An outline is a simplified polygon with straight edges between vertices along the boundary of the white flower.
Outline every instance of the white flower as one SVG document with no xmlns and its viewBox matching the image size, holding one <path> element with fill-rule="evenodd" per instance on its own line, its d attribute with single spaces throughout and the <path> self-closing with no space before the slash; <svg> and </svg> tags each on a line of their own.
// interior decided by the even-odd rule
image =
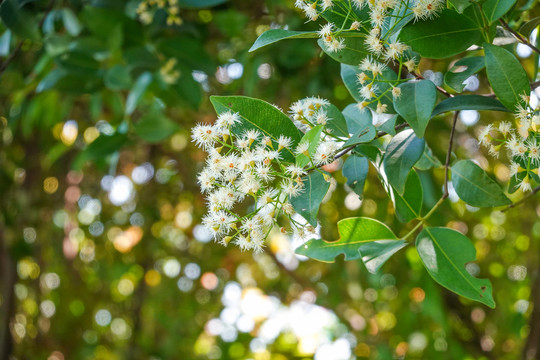
<svg viewBox="0 0 540 360">
<path fill-rule="evenodd" d="M 289 174 L 294 178 L 304 176 L 306 173 L 306 171 L 301 167 L 294 165 L 290 165 L 285 168 L 287 174 Z"/>
<path fill-rule="evenodd" d="M 334 26 L 333 24 L 329 22 L 321 27 L 321 28 L 318 32 L 319 36 L 324 39 L 325 38 L 332 35 L 332 31 Z"/>
<path fill-rule="evenodd" d="M 506 135 L 510 132 L 511 128 L 511 123 L 507 121 L 503 121 L 499 124 L 498 128 L 500 132 L 504 135 Z"/>
<path fill-rule="evenodd" d="M 481 145 L 488 146 L 490 143 L 491 135 L 490 137 L 490 132 L 493 128 L 492 124 L 489 124 L 489 125 L 482 129 L 482 130 L 479 135 L 479 142 Z"/>
<path fill-rule="evenodd" d="M 216 128 L 212 126 L 203 124 L 198 124 L 193 128 L 192 133 L 192 138 L 198 147 L 202 148 L 205 150 L 209 149 L 215 144 L 218 139 L 218 132 Z"/>
<path fill-rule="evenodd" d="M 207 192 L 213 189 L 215 181 L 215 177 L 211 171 L 207 169 L 205 169 L 198 175 L 197 179 L 203 193 Z"/>
<path fill-rule="evenodd" d="M 309 156 L 308 149 L 309 151 L 309 143 L 306 141 L 301 141 L 297 146 L 295 152 L 297 155 L 302 154 Z"/>
<path fill-rule="evenodd" d="M 234 113 L 231 111 L 226 111 L 228 112 L 221 113 L 218 117 L 216 121 L 216 126 L 220 128 L 227 128 L 232 126 L 239 122 L 240 122 L 241 119 L 239 114 L 238 113 Z"/>
<path fill-rule="evenodd" d="M 274 177 L 271 172 L 271 168 L 262 164 L 258 164 L 256 168 L 256 172 L 260 179 L 266 182 L 271 182 L 274 178 Z"/>
<path fill-rule="evenodd" d="M 326 48 L 328 52 L 337 52 L 345 48 L 344 39 L 345 38 L 333 38 L 331 41 L 325 42 Z"/>
<path fill-rule="evenodd" d="M 301 192 L 303 188 L 302 186 L 297 183 L 296 183 L 289 179 L 286 179 L 281 182 L 280 186 L 284 192 L 286 194 L 292 197 L 298 196 Z"/>
<path fill-rule="evenodd" d="M 532 188 L 529 177 L 527 174 L 520 184 L 519 188 L 524 192 L 531 191 L 532 191 Z"/>
<path fill-rule="evenodd" d="M 282 135 L 278 138 L 278 151 L 280 151 L 285 148 L 290 148 L 290 147 L 292 143 L 292 139 L 289 137 Z"/>
<path fill-rule="evenodd" d="M 519 172 L 520 166 L 518 163 L 512 162 L 510 164 L 510 176 L 514 176 Z"/>
</svg>

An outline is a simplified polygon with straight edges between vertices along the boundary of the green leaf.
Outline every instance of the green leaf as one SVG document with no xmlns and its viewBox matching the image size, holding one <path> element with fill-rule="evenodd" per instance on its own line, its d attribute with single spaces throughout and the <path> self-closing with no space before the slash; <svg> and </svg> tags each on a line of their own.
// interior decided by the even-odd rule
<svg viewBox="0 0 540 360">
<path fill-rule="evenodd" d="M 397 120 L 399 116 L 396 114 L 387 119 L 382 123 L 377 125 L 377 128 L 381 131 L 383 131 L 390 135 L 394 136 L 397 133 L 395 129 L 395 125 Z"/>
<path fill-rule="evenodd" d="M 217 67 L 215 62 L 205 49 L 202 42 L 198 39 L 185 36 L 174 36 L 176 37 L 165 38 L 158 41 L 156 45 L 159 50 L 169 57 L 173 57 L 178 60 L 178 63 L 188 67 L 192 70 L 200 70 L 209 73 L 214 73 Z"/>
<path fill-rule="evenodd" d="M 451 166 L 452 179 L 452 183 L 456 192 L 460 198 L 471 206 L 480 207 L 491 207 L 507 205 L 511 202 L 504 194 L 500 186 L 494 180 L 490 178 L 484 170 L 470 160 L 462 160 Z"/>
<path fill-rule="evenodd" d="M 456 62 L 452 68 L 444 75 L 444 82 L 448 87 L 457 92 L 462 92 L 465 87 L 464 81 L 474 74 L 482 70 L 485 66 L 485 61 L 483 56 L 476 56 L 464 58 Z M 466 67 L 466 69 L 459 72 L 454 72 L 460 67 Z"/>
<path fill-rule="evenodd" d="M 107 70 L 104 80 L 105 86 L 111 90 L 116 91 L 125 90 L 130 88 L 132 84 L 132 81 L 129 68 L 123 65 L 116 65 Z"/>
<path fill-rule="evenodd" d="M 420 159 L 414 166 L 416 169 L 421 170 L 428 170 L 434 167 L 437 168 L 442 166 L 442 163 L 434 156 L 432 151 L 430 147 L 426 145 L 424 151 L 421 158 Z"/>
<path fill-rule="evenodd" d="M 7 29 L 9 30 L 4 31 L 2 35 L 0 37 L 0 56 L 7 56 L 9 53 L 10 49 L 11 35 L 12 35 L 11 30 Z"/>
<path fill-rule="evenodd" d="M 403 240 L 379 240 L 370 242 L 360 246 L 359 251 L 362 260 L 368 271 L 373 274 L 378 272 L 382 266 L 391 256 L 404 247 L 407 246 L 407 242 Z"/>
<path fill-rule="evenodd" d="M 369 168 L 369 162 L 367 158 L 362 156 L 355 155 L 353 154 L 348 157 L 343 166 L 342 171 L 343 176 L 347 179 L 347 184 L 354 192 L 360 196 L 362 196 L 365 182 L 368 174 Z"/>
<path fill-rule="evenodd" d="M 146 141 L 152 143 L 157 143 L 166 139 L 180 129 L 180 127 L 163 114 L 162 110 L 154 106 L 155 107 L 139 120 L 133 127 L 134 132 L 141 138 Z"/>
<path fill-rule="evenodd" d="M 324 240 L 314 239 L 310 240 L 295 250 L 296 253 L 307 256 L 313 259 L 325 262 L 334 262 L 336 257 L 341 254 L 345 254 L 345 260 L 353 260 L 361 258 L 359 251 L 360 247 L 364 244 L 380 240 L 397 240 L 395 233 L 383 223 L 374 219 L 362 217 L 350 218 L 340 220 L 337 225 L 340 237 L 337 241 L 329 242 Z"/>
<path fill-rule="evenodd" d="M 322 107 L 326 112 L 329 119 L 330 119 L 327 124 L 325 128 L 332 130 L 334 135 L 339 136 L 343 136 L 347 137 L 350 135 L 348 129 L 346 120 L 344 116 L 336 106 L 332 104 Z"/>
<path fill-rule="evenodd" d="M 326 194 L 331 184 L 325 180 L 323 175 L 318 171 L 314 171 L 307 176 L 302 178 L 305 187 L 302 193 L 299 195 L 290 199 L 290 201 L 297 213 L 304 217 L 309 223 L 315 227 L 317 226 L 317 216 L 320 205 Z"/>
<path fill-rule="evenodd" d="M 421 157 L 424 150 L 425 144 L 425 140 L 416 137 L 412 129 L 408 129 L 395 135 L 386 148 L 386 153 L 383 162 L 385 173 L 389 183 L 391 185 L 402 195 L 405 189 L 405 184 L 410 171 L 414 165 Z"/>
<path fill-rule="evenodd" d="M 349 104 L 342 112 L 346 122 L 348 130 L 348 132 L 354 134 L 372 125 L 372 116 L 371 112 L 367 109 L 360 110 L 356 104 Z"/>
<path fill-rule="evenodd" d="M 524 106 L 524 102 L 519 95 L 530 95 L 530 89 L 529 81 L 526 73 L 519 61 L 512 53 L 500 47 L 489 44 L 484 44 L 486 68 L 488 79 L 495 93 L 501 102 L 510 110 L 515 111 L 518 105 Z"/>
<path fill-rule="evenodd" d="M 471 5 L 471 1 L 469 0 L 449 0 L 449 1 L 457 11 L 457 12 L 461 14 L 465 9 Z"/>
<path fill-rule="evenodd" d="M 445 10 L 438 15 L 440 16 L 430 20 L 411 23 L 404 27 L 400 34 L 400 40 L 409 45 L 413 50 L 417 52 L 423 57 L 438 59 L 445 58 L 458 54 L 464 51 L 473 44 L 482 40 L 482 34 L 475 23 L 470 19 L 451 10 Z"/>
<path fill-rule="evenodd" d="M 365 128 L 352 135 L 343 145 L 343 149 L 344 148 L 358 144 L 362 143 L 366 143 L 369 142 L 374 139 L 377 133 L 374 126 L 370 125 Z"/>
<path fill-rule="evenodd" d="M 419 177 L 414 168 L 408 175 L 405 185 L 405 190 L 402 195 L 392 189 L 396 214 L 399 221 L 406 223 L 421 216 L 421 212 L 423 201 L 423 191 L 421 182 Z"/>
<path fill-rule="evenodd" d="M 267 45 L 286 39 L 305 38 L 317 38 L 318 36 L 317 32 L 311 31 L 296 31 L 280 29 L 271 29 L 266 31 L 258 37 L 252 46 L 249 50 L 249 52 L 252 52 Z"/>
<path fill-rule="evenodd" d="M 486 279 L 479 279 L 470 275 L 465 268 L 466 264 L 476 260 L 476 251 L 469 239 L 458 231 L 447 228 L 435 228 L 425 227 L 416 239 L 416 247 L 422 261 L 428 272 L 434 280 L 451 291 L 457 294 L 475 301 L 480 302 L 492 308 L 495 308 L 495 303 L 492 296 L 492 287 L 490 281 Z"/>
<path fill-rule="evenodd" d="M 146 91 L 152 80 L 152 74 L 148 72 L 143 72 L 137 79 L 127 98 L 125 108 L 125 114 L 130 115 L 134 112 L 140 100 Z"/>
<path fill-rule="evenodd" d="M 301 139 L 300 143 L 308 143 L 309 145 L 308 149 L 309 157 L 303 154 L 298 154 L 296 157 L 296 165 L 300 167 L 304 167 L 306 165 L 310 162 L 310 156 L 312 158 L 316 151 L 319 144 L 320 138 L 322 132 L 324 127 L 322 125 L 318 125 L 309 130 Z"/>
<path fill-rule="evenodd" d="M 414 131 L 418 137 L 423 137 L 437 99 L 437 91 L 435 85 L 429 80 L 422 80 L 420 81 L 410 81 L 400 85 L 401 92 L 401 96 L 393 100 L 396 111 L 404 118 Z"/>
<path fill-rule="evenodd" d="M 359 144 L 353 149 L 353 153 L 367 158 L 371 161 L 376 164 L 378 158 L 381 158 L 381 151 L 376 146 L 368 144 Z"/>
<path fill-rule="evenodd" d="M 79 35 L 82 30 L 82 26 L 78 19 L 71 9 L 67 8 L 63 8 L 65 9 L 62 9 L 62 17 L 65 29 L 70 35 L 75 37 Z"/>
<path fill-rule="evenodd" d="M 292 139 L 292 148 L 294 149 L 302 138 L 303 134 L 293 123 L 288 116 L 272 105 L 261 100 L 242 96 L 211 96 L 210 99 L 218 115 L 223 112 L 230 111 L 237 113 L 241 116 L 242 122 L 233 127 L 232 131 L 236 134 L 242 134 L 245 130 L 254 129 L 261 131 L 264 135 L 269 136 L 277 145 L 277 140 L 281 134 Z M 284 149 L 281 153 L 285 161 L 294 162 L 296 157 L 291 149 Z"/>
<path fill-rule="evenodd" d="M 490 24 L 494 22 L 500 18 L 509 11 L 516 2 L 516 0 L 488 0 L 482 4 L 482 9 L 486 17 Z"/>
<path fill-rule="evenodd" d="M 364 43 L 365 39 L 365 34 L 358 34 L 362 36 L 356 37 L 348 37 L 344 38 L 344 43 L 345 47 L 338 51 L 333 52 L 329 51 L 323 40 L 319 39 L 317 43 L 322 50 L 329 56 L 340 63 L 357 66 L 362 60 L 371 54 L 367 49 Z"/>
<path fill-rule="evenodd" d="M 12 30 L 14 34 L 24 39 L 30 39 L 37 42 L 40 38 L 40 33 L 38 27 L 39 22 L 35 20 L 33 15 L 22 8 L 18 0 L 4 0 L 0 5 L 0 18 L 6 27 Z"/>
<path fill-rule="evenodd" d="M 540 25 L 540 17 L 537 17 L 527 22 L 520 27 L 519 32 L 527 37 L 532 33 L 532 31 Z"/>
<path fill-rule="evenodd" d="M 73 165 L 74 168 L 79 169 L 83 166 L 86 161 L 100 159 L 105 157 L 119 150 L 126 144 L 128 140 L 127 135 L 116 132 L 115 134 L 111 135 L 106 135 L 102 134 L 95 140 L 86 147 L 76 158 Z"/>
<path fill-rule="evenodd" d="M 510 112 L 501 102 L 496 99 L 490 97 L 478 95 L 461 95 L 453 97 L 444 100 L 437 105 L 432 112 L 431 117 L 434 117 L 445 112 L 463 110 L 486 110 L 495 111 Z"/>
</svg>

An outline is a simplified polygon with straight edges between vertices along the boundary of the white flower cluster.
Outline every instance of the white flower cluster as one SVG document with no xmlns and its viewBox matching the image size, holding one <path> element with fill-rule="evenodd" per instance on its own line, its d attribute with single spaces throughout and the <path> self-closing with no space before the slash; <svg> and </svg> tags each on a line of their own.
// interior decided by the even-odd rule
<svg viewBox="0 0 540 360">
<path fill-rule="evenodd" d="M 216 241 L 226 245 L 232 242 L 244 250 L 263 251 L 265 240 L 280 217 L 285 217 L 296 233 L 305 233 L 305 226 L 291 217 L 295 212 L 290 199 L 301 194 L 305 187 L 303 177 L 311 171 L 320 171 L 319 168 L 333 161 L 333 157 L 340 147 L 339 143 L 331 139 L 323 138 L 312 155 L 309 151 L 309 144 L 305 142 L 294 144 L 291 138 L 284 136 L 274 138 L 255 129 L 248 129 L 239 134 L 232 130 L 243 126 L 240 114 L 229 112 L 220 113 L 214 125 L 200 124 L 192 129 L 192 139 L 197 145 L 208 153 L 205 167 L 198 176 L 198 182 L 207 199 L 209 213 L 203 218 L 203 223 L 212 233 Z M 321 108 L 322 104 L 329 104 L 326 100 L 310 98 L 292 106 L 299 112 L 308 116 L 318 124 L 324 125 L 329 120 Z M 311 161 L 304 168 L 285 160 L 294 154 L 305 154 Z M 252 210 L 244 215 L 237 213 L 251 203 Z M 297 120 L 306 120 L 305 116 L 299 114 Z M 313 227 L 309 226 L 307 231 L 314 231 Z M 282 226 L 281 231 L 287 231 Z"/>
<path fill-rule="evenodd" d="M 496 127 L 490 124 L 482 130 L 479 136 L 479 143 L 489 148 L 489 153 L 493 156 L 498 157 L 502 148 L 506 149 L 510 158 L 510 176 L 514 178 L 520 189 L 525 192 L 532 190 L 531 182 L 533 181 L 540 184 L 539 172 L 540 160 L 540 105 L 534 108 L 530 106 L 530 98 L 527 96 L 523 96 L 526 106 L 519 106 L 516 114 L 517 128 L 514 128 L 510 122 L 503 121 Z M 498 133 L 500 136 L 493 136 Z"/>
</svg>

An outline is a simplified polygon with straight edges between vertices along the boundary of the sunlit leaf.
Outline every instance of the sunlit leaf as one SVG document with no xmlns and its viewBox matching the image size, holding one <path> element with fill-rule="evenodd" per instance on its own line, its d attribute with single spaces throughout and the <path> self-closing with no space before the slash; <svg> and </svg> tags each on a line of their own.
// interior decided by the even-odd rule
<svg viewBox="0 0 540 360">
<path fill-rule="evenodd" d="M 470 275 L 465 268 L 466 264 L 476 260 L 476 250 L 468 238 L 459 232 L 455 230 L 447 228 L 435 228 L 425 227 L 416 239 L 416 247 L 424 265 L 434 280 L 451 291 L 465 297 L 482 303 L 492 308 L 495 308 L 495 303 L 492 296 L 492 287 L 490 281 L 485 279 L 478 279 Z"/>
</svg>

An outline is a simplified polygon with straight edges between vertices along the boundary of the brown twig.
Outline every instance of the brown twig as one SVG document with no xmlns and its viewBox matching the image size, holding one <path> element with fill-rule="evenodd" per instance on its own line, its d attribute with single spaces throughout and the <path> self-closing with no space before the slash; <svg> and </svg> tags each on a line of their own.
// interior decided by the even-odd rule
<svg viewBox="0 0 540 360">
<path fill-rule="evenodd" d="M 535 90 L 536 88 L 540 87 L 540 81 L 536 81 L 530 84 L 531 88 L 531 90 Z"/>
<path fill-rule="evenodd" d="M 441 86 L 435 85 L 437 90 L 443 94 L 448 97 L 455 97 L 453 96 L 455 95 L 451 94 L 443 88 Z M 425 78 L 420 74 L 415 72 L 411 72 L 411 73 L 416 79 L 425 80 Z"/>
<path fill-rule="evenodd" d="M 535 188 L 529 194 L 518 201 L 510 204 L 506 208 L 501 211 L 504 212 L 521 204 L 525 202 L 535 195 L 537 193 L 540 191 L 540 186 L 539 186 Z"/>
<path fill-rule="evenodd" d="M 528 46 L 529 47 L 534 51 L 540 54 L 540 49 L 538 49 L 535 45 L 531 44 L 529 40 L 518 33 L 509 26 L 503 19 L 499 19 L 499 21 L 505 29 L 509 31 L 517 40 L 523 44 Z"/>
<path fill-rule="evenodd" d="M 459 111 L 456 111 L 454 115 L 451 131 L 450 137 L 449 144 L 446 156 L 445 167 L 444 191 L 442 197 L 444 199 L 446 199 L 449 195 L 448 187 L 449 173 L 449 167 L 453 145 L 455 130 L 459 113 Z"/>
</svg>

